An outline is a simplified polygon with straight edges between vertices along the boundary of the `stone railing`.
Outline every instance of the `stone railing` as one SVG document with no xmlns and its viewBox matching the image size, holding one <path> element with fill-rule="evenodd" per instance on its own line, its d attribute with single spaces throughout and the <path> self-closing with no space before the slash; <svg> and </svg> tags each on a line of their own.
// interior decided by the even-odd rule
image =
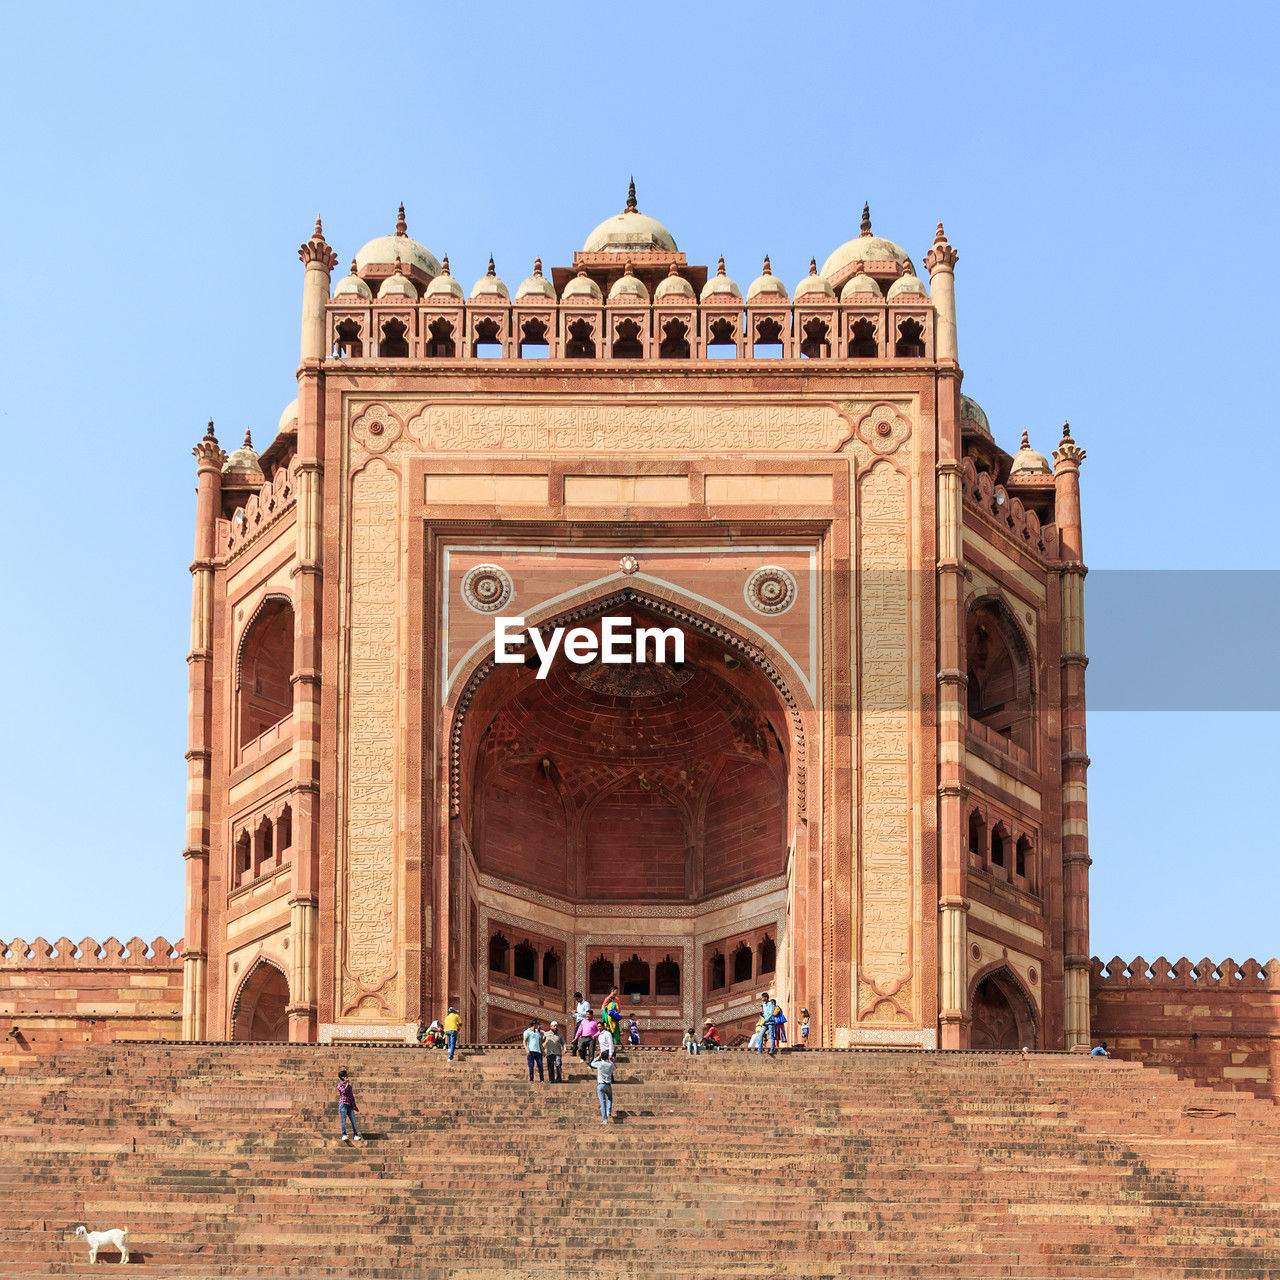
<svg viewBox="0 0 1280 1280">
<path fill-rule="evenodd" d="M 252 495 L 242 507 L 237 509 L 229 520 L 224 548 L 227 555 L 234 556 L 253 542 L 295 505 L 297 489 L 297 464 L 296 459 L 287 467 L 278 470 L 271 481 L 264 483 L 257 494 Z"/>
<path fill-rule="evenodd" d="M 978 473 L 972 459 L 965 458 L 962 463 L 962 489 L 964 501 L 1020 544 L 1041 555 L 1047 550 L 1040 520 L 1034 511 L 1026 508 L 1019 498 L 1010 495 L 1004 487 L 995 483 L 988 472 Z"/>
<path fill-rule="evenodd" d="M 136 936 L 124 944 L 112 936 L 100 945 L 96 940 L 86 937 L 76 944 L 64 936 L 52 944 L 40 936 L 29 943 L 19 936 L 8 942 L 0 941 L 0 967 L 8 969 L 170 968 L 179 962 L 182 940 L 175 944 L 160 936 L 149 943 Z"/>
</svg>

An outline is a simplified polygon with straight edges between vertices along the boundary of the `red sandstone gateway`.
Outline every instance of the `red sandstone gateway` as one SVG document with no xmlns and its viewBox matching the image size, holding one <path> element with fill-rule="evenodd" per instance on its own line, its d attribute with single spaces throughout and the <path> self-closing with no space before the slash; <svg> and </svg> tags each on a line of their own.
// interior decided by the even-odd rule
<svg viewBox="0 0 1280 1280">
<path fill-rule="evenodd" d="M 811 1046 L 1073 1047 L 1090 1041 L 1080 450 L 1066 429 L 1053 455 L 1000 449 L 978 404 L 960 393 L 953 278 L 957 256 L 939 224 L 920 276 L 903 248 L 863 228 L 789 292 L 766 261 L 744 296 L 727 272 L 690 264 L 665 226 L 639 212 L 633 191 L 623 212 L 602 222 L 566 267 L 532 273 L 511 296 L 492 261 L 470 292 L 405 227 L 365 245 L 341 280 L 319 222 L 299 253 L 305 265 L 299 392 L 266 450 L 223 451 L 211 429 L 199 444 L 191 655 L 186 934 L 182 947 L 181 1035 L 188 1039 L 403 1040 L 452 1003 L 472 1041 L 512 1040 L 531 1017 L 563 1016 L 575 987 L 598 1000 L 615 986 L 649 1043 L 678 1043 L 682 1029 L 713 1017 L 731 1041 L 754 1025 L 760 988 L 812 1013 Z M 112 1022 L 93 1035 L 177 1033 L 176 960 L 161 940 L 117 955 Z M 609 661 L 611 627 L 682 637 L 682 652 Z M 89 963 L 22 945 L 9 967 L 90 969 Z M 528 644 L 503 650 L 495 630 L 497 619 L 520 619 Z M 27 1035 L 62 1031 L 35 1003 Z M 78 1002 L 69 1029 L 92 1017 L 92 1000 Z M 1136 981 L 1112 965 L 1109 994 Z"/>
</svg>

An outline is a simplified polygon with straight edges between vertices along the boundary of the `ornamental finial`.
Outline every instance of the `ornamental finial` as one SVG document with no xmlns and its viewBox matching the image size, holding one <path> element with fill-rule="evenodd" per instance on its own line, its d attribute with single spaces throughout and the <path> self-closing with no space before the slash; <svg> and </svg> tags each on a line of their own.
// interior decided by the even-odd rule
<svg viewBox="0 0 1280 1280">
<path fill-rule="evenodd" d="M 307 266 L 316 264 L 329 273 L 337 265 L 338 259 L 336 254 L 325 241 L 320 216 L 317 215 L 313 232 L 310 238 L 299 247 L 299 259 Z"/>
<path fill-rule="evenodd" d="M 811 257 L 809 273 L 812 276 L 817 275 L 817 266 L 815 257 Z"/>
<path fill-rule="evenodd" d="M 864 203 L 861 225 L 861 236 L 871 236 L 871 222 L 869 208 L 869 201 Z"/>
<path fill-rule="evenodd" d="M 717 275 L 720 276 L 725 276 L 726 274 L 725 260 L 722 253 L 718 258 Z"/>
<path fill-rule="evenodd" d="M 1028 431 L 1023 429 L 1021 436 L 1020 450 L 1029 450 L 1030 448 Z"/>
<path fill-rule="evenodd" d="M 624 275 L 631 277 L 634 276 L 634 271 L 632 261 L 628 260 L 625 265 L 624 271 Z"/>
<path fill-rule="evenodd" d="M 252 447 L 250 428 L 246 427 L 243 443 L 243 447 L 250 448 Z"/>
<path fill-rule="evenodd" d="M 442 275 L 447 276 L 451 275 L 450 271 L 449 256 L 445 254 L 442 260 Z"/>
<path fill-rule="evenodd" d="M 629 181 L 628 195 L 624 212 L 638 213 L 635 181 L 633 175 Z"/>
<path fill-rule="evenodd" d="M 400 236 L 407 236 L 407 225 L 405 217 L 405 209 L 402 201 L 399 205 L 396 225 L 395 230 L 395 235 Z"/>
<path fill-rule="evenodd" d="M 321 217 L 318 213 L 316 220 L 312 238 L 314 239 L 323 240 L 323 231 Z"/>
<path fill-rule="evenodd" d="M 494 259 L 492 254 L 490 254 L 488 261 L 486 276 L 490 278 L 496 277 L 496 272 Z"/>
<path fill-rule="evenodd" d="M 763 260 L 762 274 L 766 276 L 772 276 L 770 256 L 766 253 Z"/>
<path fill-rule="evenodd" d="M 536 257 L 534 264 L 533 273 L 535 277 L 542 277 L 543 273 L 543 265 L 540 257 Z"/>
<path fill-rule="evenodd" d="M 357 262 L 354 256 L 351 261 L 349 274 L 355 277 L 358 273 Z"/>
<path fill-rule="evenodd" d="M 1054 454 L 1054 460 L 1057 465 L 1056 470 L 1061 470 L 1065 464 L 1075 464 L 1076 468 L 1086 458 L 1086 452 L 1077 445 L 1070 432 L 1069 423 L 1064 421 L 1063 428 L 1063 435 Z"/>
<path fill-rule="evenodd" d="M 937 268 L 953 271 L 958 258 L 958 253 L 948 242 L 941 219 L 937 225 L 933 245 L 925 256 L 924 262 L 927 269 L 932 273 Z"/>
</svg>

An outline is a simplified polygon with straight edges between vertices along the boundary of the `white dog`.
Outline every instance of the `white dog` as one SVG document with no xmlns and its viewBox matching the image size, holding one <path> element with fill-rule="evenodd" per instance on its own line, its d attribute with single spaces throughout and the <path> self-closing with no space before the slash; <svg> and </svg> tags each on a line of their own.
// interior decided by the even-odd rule
<svg viewBox="0 0 1280 1280">
<path fill-rule="evenodd" d="M 104 1246 L 113 1247 L 120 1251 L 120 1263 L 129 1263 L 130 1255 L 126 1244 L 128 1233 L 127 1229 L 117 1229 L 90 1232 L 81 1224 L 76 1229 L 76 1237 L 82 1237 L 87 1241 L 90 1251 L 90 1264 L 96 1264 L 99 1249 Z"/>
</svg>

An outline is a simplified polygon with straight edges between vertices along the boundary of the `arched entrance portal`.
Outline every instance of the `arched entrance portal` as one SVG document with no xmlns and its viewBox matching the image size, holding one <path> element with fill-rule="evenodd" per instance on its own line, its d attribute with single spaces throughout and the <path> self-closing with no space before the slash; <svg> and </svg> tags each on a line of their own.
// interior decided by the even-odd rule
<svg viewBox="0 0 1280 1280">
<path fill-rule="evenodd" d="M 289 1039 L 287 1009 L 289 1001 L 288 983 L 284 974 L 277 966 L 266 960 L 259 960 L 247 976 L 241 987 L 233 1010 L 232 1027 L 232 1039 L 236 1041 L 285 1041 Z"/>
<path fill-rule="evenodd" d="M 795 798 L 793 725 L 775 680 L 738 643 L 684 625 L 684 659 L 618 664 L 571 662 L 560 655 L 542 680 L 536 663 L 492 666 L 474 692 L 458 746 L 459 779 L 451 917 L 471 935 L 449 980 L 452 1001 L 462 996 L 477 1013 L 477 1034 L 498 1040 L 516 1037 L 532 1015 L 563 1018 L 576 989 L 598 998 L 614 986 L 649 1043 L 676 1043 L 686 1026 L 709 1014 L 731 1033 L 755 1018 L 757 991 L 785 989 Z M 671 628 L 672 619 L 638 602 L 613 602 L 606 614 L 630 619 L 630 628 Z M 600 614 L 578 624 L 600 632 Z"/>
<path fill-rule="evenodd" d="M 1036 1029 L 1034 1013 L 1026 998 L 1008 971 L 1002 968 L 986 976 L 976 985 L 971 1000 L 970 1048 L 980 1050 L 1015 1051 L 1024 1047 L 1037 1048 Z"/>
</svg>

